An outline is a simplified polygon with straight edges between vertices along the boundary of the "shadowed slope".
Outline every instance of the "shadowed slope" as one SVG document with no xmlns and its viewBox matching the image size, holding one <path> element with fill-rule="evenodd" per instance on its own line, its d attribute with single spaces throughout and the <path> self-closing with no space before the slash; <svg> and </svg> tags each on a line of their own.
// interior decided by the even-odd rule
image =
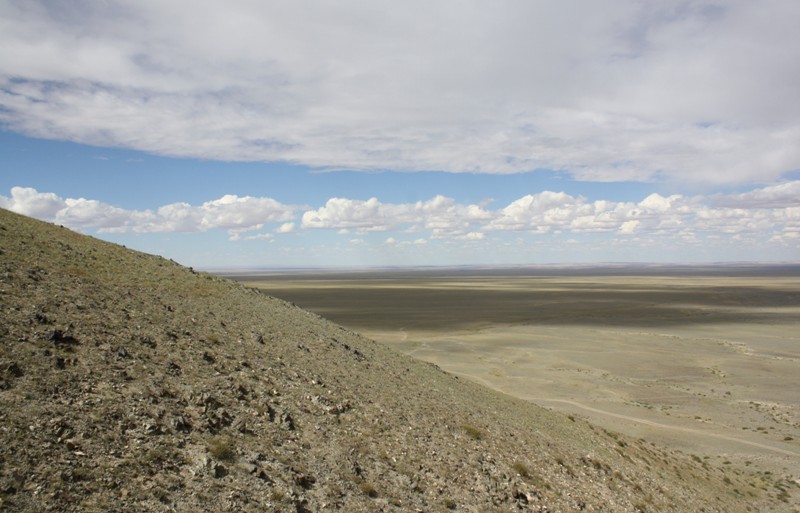
<svg viewBox="0 0 800 513">
<path fill-rule="evenodd" d="M 760 489 L 749 487 L 752 477 L 735 475 L 641 441 L 633 441 L 462 380 L 386 348 L 294 306 L 240 285 L 17 215 L 0 210 L 0 506 L 7 511 L 415 511 L 745 511 L 750 500 L 759 508 Z"/>
</svg>

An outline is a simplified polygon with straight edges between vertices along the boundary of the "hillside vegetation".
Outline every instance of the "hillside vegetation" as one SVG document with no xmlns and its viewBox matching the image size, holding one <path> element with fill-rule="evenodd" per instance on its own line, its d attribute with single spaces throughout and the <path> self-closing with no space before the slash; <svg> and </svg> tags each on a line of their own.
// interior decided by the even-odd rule
<svg viewBox="0 0 800 513">
<path fill-rule="evenodd" d="M 300 512 L 345 511 L 506 511 L 721 512 L 773 510 L 787 505 L 774 495 L 774 486 L 789 490 L 790 484 L 761 482 L 756 475 L 736 474 L 691 457 L 619 435 L 489 390 L 403 355 L 305 311 L 240 284 L 199 273 L 162 258 L 140 253 L 0 210 L 0 508 L 4 511 L 277 511 Z"/>
</svg>

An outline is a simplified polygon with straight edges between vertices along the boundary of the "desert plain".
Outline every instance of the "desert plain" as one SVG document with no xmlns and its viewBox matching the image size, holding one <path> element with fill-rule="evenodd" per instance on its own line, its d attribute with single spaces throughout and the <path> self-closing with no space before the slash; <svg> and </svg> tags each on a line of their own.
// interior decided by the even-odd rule
<svg viewBox="0 0 800 513">
<path fill-rule="evenodd" d="M 684 451 L 697 459 L 737 469 L 750 467 L 800 478 L 800 267 L 720 267 L 640 268 L 398 270 L 361 272 L 248 273 L 227 275 L 303 307 L 415 357 L 508 394 L 587 420 L 601 427 Z"/>
</svg>

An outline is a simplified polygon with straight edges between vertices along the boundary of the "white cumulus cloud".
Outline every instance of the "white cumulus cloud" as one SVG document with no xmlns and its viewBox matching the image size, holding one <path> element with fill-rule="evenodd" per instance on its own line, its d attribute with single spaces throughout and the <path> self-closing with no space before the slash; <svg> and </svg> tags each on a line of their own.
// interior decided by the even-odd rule
<svg viewBox="0 0 800 513">
<path fill-rule="evenodd" d="M 398 204 L 381 202 L 375 197 L 365 201 L 341 198 L 331 198 L 319 209 L 307 211 L 302 215 L 302 227 L 308 229 L 335 229 L 344 230 L 355 229 L 361 232 L 394 230 L 404 228 L 415 230 L 424 229 L 431 230 L 438 236 L 456 235 L 467 232 L 470 227 L 492 218 L 492 214 L 482 207 L 472 204 L 465 205 L 456 203 L 454 199 L 439 195 L 429 200 Z"/>
<path fill-rule="evenodd" d="M 287 222 L 282 224 L 276 229 L 276 233 L 282 234 L 291 233 L 295 231 L 296 225 L 294 222 Z"/>
<path fill-rule="evenodd" d="M 16 212 L 78 229 L 94 229 L 100 233 L 149 232 L 202 232 L 215 229 L 227 229 L 233 240 L 239 240 L 243 233 L 261 229 L 265 223 L 273 223 L 290 220 L 296 217 L 297 206 L 285 205 L 271 198 L 241 197 L 229 195 L 195 206 L 182 202 L 162 206 L 155 210 L 127 210 L 98 201 L 82 198 L 62 198 L 51 192 L 40 192 L 32 188 L 12 187 L 10 197 L 0 196 L 0 206 Z"/>
<path fill-rule="evenodd" d="M 32 188 L 26 187 L 12 187 L 10 197 L 4 197 L 0 196 L 0 207 L 25 215 L 35 218 L 53 220 L 58 212 L 66 207 L 65 201 L 53 193 L 41 193 Z"/>
<path fill-rule="evenodd" d="M 433 240 L 480 241 L 507 233 L 526 234 L 535 238 L 559 237 L 566 234 L 576 240 L 587 234 L 630 242 L 632 236 L 672 240 L 679 244 L 698 244 L 703 238 L 753 243 L 759 241 L 792 246 L 800 243 L 800 197 L 792 194 L 800 188 L 800 181 L 792 181 L 732 194 L 688 197 L 679 195 L 663 196 L 655 192 L 637 201 L 590 200 L 563 192 L 543 191 L 526 195 L 494 209 L 438 195 L 428 200 L 409 203 L 382 202 L 377 198 L 367 199 L 331 198 L 317 209 L 284 204 L 272 198 L 228 195 L 197 205 L 181 202 L 164 205 L 154 210 L 126 210 L 97 200 L 82 198 L 63 198 L 52 192 L 40 192 L 33 188 L 13 187 L 10 196 L 0 196 L 0 207 L 83 230 L 94 230 L 100 233 L 203 232 L 211 230 L 226 230 L 232 241 L 274 239 L 274 235 L 302 230 L 329 230 L 348 237 L 353 244 L 368 244 L 370 233 L 382 233 L 384 244 L 399 247 L 424 245 Z"/>
</svg>

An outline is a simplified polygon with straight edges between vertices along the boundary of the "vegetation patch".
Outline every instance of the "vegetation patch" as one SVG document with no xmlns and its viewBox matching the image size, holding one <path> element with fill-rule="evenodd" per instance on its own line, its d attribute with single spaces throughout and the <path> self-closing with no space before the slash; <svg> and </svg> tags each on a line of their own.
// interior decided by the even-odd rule
<svg viewBox="0 0 800 513">
<path fill-rule="evenodd" d="M 462 428 L 471 439 L 476 440 L 481 440 L 485 438 L 485 435 L 483 431 L 476 427 L 468 424 L 462 424 Z"/>
<path fill-rule="evenodd" d="M 232 440 L 227 436 L 216 436 L 209 441 L 208 446 L 209 454 L 217 460 L 230 462 L 236 458 L 236 452 Z"/>
</svg>

